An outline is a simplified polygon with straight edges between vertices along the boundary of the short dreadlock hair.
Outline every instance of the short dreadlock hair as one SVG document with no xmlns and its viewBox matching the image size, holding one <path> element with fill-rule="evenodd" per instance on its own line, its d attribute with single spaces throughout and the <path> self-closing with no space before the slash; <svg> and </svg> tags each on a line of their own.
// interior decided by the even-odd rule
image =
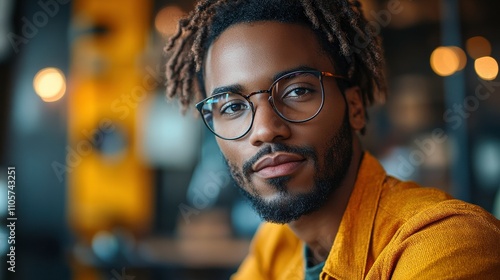
<svg viewBox="0 0 500 280">
<path fill-rule="evenodd" d="M 386 88 L 384 70 L 384 61 L 380 38 L 374 34 L 370 34 L 369 25 L 362 13 L 360 1 L 337 0 L 201 0 L 190 14 L 180 20 L 176 34 L 171 37 L 165 49 L 167 56 L 166 74 L 167 82 L 167 98 L 178 97 L 185 111 L 187 106 L 205 97 L 203 75 L 203 63 L 208 49 L 216 38 L 229 27 L 238 23 L 248 23 L 260 21 L 276 21 L 286 23 L 295 23 L 308 26 L 315 32 L 324 50 L 329 55 L 338 74 L 348 77 L 350 85 L 356 85 L 360 87 L 365 105 L 371 105 L 379 98 L 384 99 Z"/>
</svg>

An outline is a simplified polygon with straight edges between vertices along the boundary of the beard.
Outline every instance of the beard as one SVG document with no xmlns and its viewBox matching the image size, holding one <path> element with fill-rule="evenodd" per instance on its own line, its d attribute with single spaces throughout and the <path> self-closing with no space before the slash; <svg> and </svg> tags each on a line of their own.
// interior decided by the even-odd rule
<svg viewBox="0 0 500 280">
<path fill-rule="evenodd" d="M 290 146 L 280 143 L 273 143 L 263 148 L 254 156 L 244 163 L 241 170 L 226 160 L 226 162 L 234 179 L 243 195 L 247 198 L 255 210 L 264 220 L 275 223 L 284 224 L 296 220 L 302 216 L 318 210 L 326 203 L 333 192 L 338 188 L 345 177 L 351 162 L 352 156 L 352 134 L 348 120 L 347 110 L 342 123 L 337 133 L 328 141 L 327 148 L 323 157 L 323 166 L 320 166 L 318 152 L 311 147 L 307 146 Z M 252 165 L 261 157 L 274 152 L 285 152 L 299 154 L 306 158 L 312 159 L 316 171 L 313 177 L 313 185 L 310 191 L 303 193 L 289 193 L 287 186 L 292 177 L 288 176 L 272 178 L 265 181 L 279 193 L 271 200 L 266 200 L 257 192 L 250 179 L 251 169 Z"/>
</svg>

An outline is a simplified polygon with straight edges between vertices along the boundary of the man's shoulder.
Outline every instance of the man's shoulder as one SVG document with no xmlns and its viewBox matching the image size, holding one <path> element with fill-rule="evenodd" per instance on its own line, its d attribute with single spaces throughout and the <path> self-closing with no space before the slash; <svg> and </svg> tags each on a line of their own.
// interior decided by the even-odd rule
<svg viewBox="0 0 500 280">
<path fill-rule="evenodd" d="M 413 182 L 409 182 L 401 181 L 390 176 L 387 176 L 383 184 L 377 211 L 377 219 L 390 220 L 401 225 L 409 223 L 421 223 L 426 220 L 431 222 L 448 217 L 455 216 L 459 217 L 457 221 L 466 221 L 470 219 L 489 219 L 498 227 L 500 222 L 488 212 L 479 206 L 463 201 L 454 198 L 442 190 L 428 187 L 423 187 Z"/>
<path fill-rule="evenodd" d="M 443 191 L 435 188 L 422 187 L 415 183 L 410 181 L 402 181 L 387 174 L 383 167 L 375 157 L 368 152 L 365 152 L 362 163 L 358 171 L 358 176 L 351 199 L 356 203 L 365 205 L 365 207 L 376 207 L 376 216 L 382 215 L 391 220 L 399 220 L 404 221 L 412 217 L 416 214 L 443 201 L 452 199 L 452 197 Z"/>
<path fill-rule="evenodd" d="M 269 278 L 276 279 L 276 276 L 285 273 L 301 275 L 302 271 L 303 253 L 303 242 L 299 240 L 288 226 L 264 222 L 253 237 L 249 255 L 244 263 L 244 269 L 240 271 L 242 277 L 249 279 L 248 275 L 252 274 L 252 279 L 259 278 L 251 273 L 259 272 L 263 275 L 268 275 L 264 278 Z"/>
<path fill-rule="evenodd" d="M 387 269 L 402 279 L 412 279 L 418 275 L 429 275 L 429 279 L 438 279 L 444 272 L 449 270 L 457 275 L 457 279 L 464 273 L 468 273 L 477 279 L 485 279 L 484 276 L 497 273 L 500 259 L 500 221 L 481 207 L 460 200 L 454 199 L 444 192 L 438 189 L 422 187 L 412 182 L 403 182 L 388 176 L 384 183 L 381 193 L 373 228 L 372 237 L 371 254 L 376 260 L 372 274 L 377 275 Z M 458 264 L 466 261 L 468 265 Z"/>
<path fill-rule="evenodd" d="M 403 215 L 400 220 L 390 221 L 386 225 L 380 220 L 374 232 L 373 254 L 377 259 L 374 266 L 375 270 L 389 269 L 394 277 L 400 279 L 415 279 L 419 278 L 432 279 L 438 279 L 444 275 L 454 275 L 454 279 L 490 279 L 494 275 L 498 276 L 500 264 L 500 221 L 482 208 L 478 206 L 454 199 L 446 199 L 441 201 L 435 201 L 423 207 L 412 206 L 413 216 Z"/>
<path fill-rule="evenodd" d="M 445 192 L 439 189 L 427 187 L 423 187 L 411 181 L 401 181 L 390 176 L 386 176 L 385 180 L 384 180 L 378 206 L 378 214 L 389 215 L 396 219 L 406 220 L 425 210 L 437 207 L 445 207 L 446 204 L 441 204 L 445 201 L 453 200 L 451 196 Z"/>
<path fill-rule="evenodd" d="M 366 151 L 359 172 L 356 187 L 352 195 L 353 204 L 357 208 L 362 207 L 367 211 L 363 213 L 368 213 L 370 209 L 374 210 L 373 215 L 373 228 L 375 236 L 385 236 L 378 246 L 382 246 L 398 231 L 405 229 L 419 230 L 417 228 L 426 224 L 438 223 L 445 220 L 451 221 L 457 225 L 469 223 L 473 221 L 488 221 L 488 226 L 493 230 L 498 230 L 500 221 L 479 206 L 455 199 L 444 191 L 436 188 L 423 187 L 414 182 L 408 181 L 402 181 L 387 174 L 376 158 Z M 360 221 L 367 221 L 362 219 Z"/>
<path fill-rule="evenodd" d="M 403 182 L 388 176 L 381 194 L 374 226 L 374 234 L 377 238 L 374 246 L 381 250 L 388 243 L 397 239 L 401 242 L 406 239 L 423 232 L 428 235 L 429 242 L 436 244 L 436 240 L 446 241 L 439 238 L 442 233 L 446 231 L 447 241 L 456 241 L 471 235 L 476 237 L 485 235 L 494 236 L 500 241 L 500 221 L 479 206 L 455 199 L 439 189 L 422 187 L 412 182 Z M 466 235 L 463 234 L 466 228 Z"/>
</svg>

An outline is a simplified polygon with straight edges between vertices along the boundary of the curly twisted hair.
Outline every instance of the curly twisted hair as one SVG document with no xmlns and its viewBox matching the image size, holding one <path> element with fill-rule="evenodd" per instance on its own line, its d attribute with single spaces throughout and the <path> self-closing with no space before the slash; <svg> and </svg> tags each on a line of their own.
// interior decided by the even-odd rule
<svg viewBox="0 0 500 280">
<path fill-rule="evenodd" d="M 329 55 L 338 74 L 348 77 L 350 85 L 358 85 L 361 90 L 365 107 L 385 98 L 386 88 L 384 69 L 384 59 L 380 38 L 370 30 L 370 25 L 363 16 L 360 3 L 356 0 L 270 0 L 263 1 L 254 0 L 200 0 L 194 10 L 179 21 L 177 32 L 170 39 L 165 49 L 167 56 L 166 74 L 167 82 L 167 98 L 178 97 L 185 111 L 187 106 L 205 97 L 203 81 L 203 64 L 206 53 L 212 42 L 226 29 L 234 24 L 261 21 L 275 21 L 302 24 L 310 27 L 316 34 L 323 48 Z"/>
</svg>

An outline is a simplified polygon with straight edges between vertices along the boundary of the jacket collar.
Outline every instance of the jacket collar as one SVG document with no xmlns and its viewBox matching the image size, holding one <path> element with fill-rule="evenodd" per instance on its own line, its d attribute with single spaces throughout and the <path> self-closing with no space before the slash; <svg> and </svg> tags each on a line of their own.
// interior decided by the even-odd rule
<svg viewBox="0 0 500 280">
<path fill-rule="evenodd" d="M 386 174 L 383 168 L 377 160 L 369 153 L 365 151 L 357 176 L 352 193 L 340 224 L 338 232 L 331 250 L 325 264 L 323 271 L 336 279 L 362 279 L 364 278 L 373 225 L 378 204 Z"/>
</svg>

